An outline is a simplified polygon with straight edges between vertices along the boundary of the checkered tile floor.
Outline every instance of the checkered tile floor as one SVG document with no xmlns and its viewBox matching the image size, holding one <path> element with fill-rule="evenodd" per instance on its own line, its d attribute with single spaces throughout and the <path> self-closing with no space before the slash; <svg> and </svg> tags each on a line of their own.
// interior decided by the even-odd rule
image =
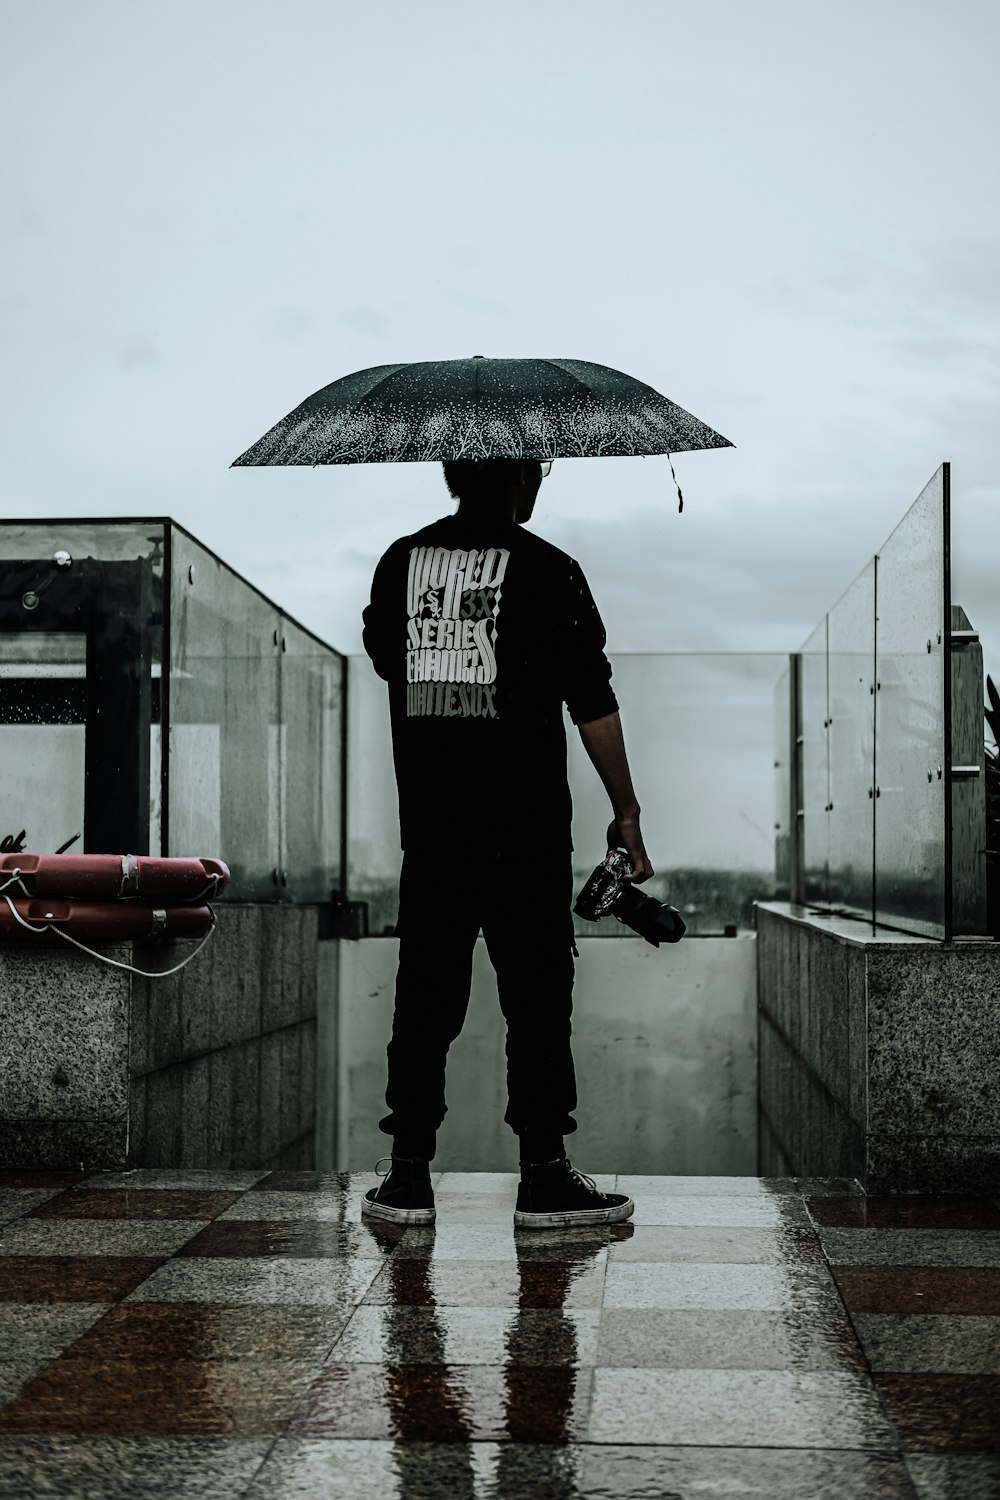
<svg viewBox="0 0 1000 1500">
<path fill-rule="evenodd" d="M 0 1172 L 0 1497 L 90 1500 L 247 1497 L 251 1500 L 436 1500 L 703 1500 L 707 1496 L 854 1500 L 995 1500 L 1000 1494 L 1000 1206 L 984 1199 L 863 1199 L 852 1182 L 657 1177 L 598 1179 L 636 1197 L 635 1221 L 612 1229 L 514 1234 L 514 1176 L 447 1173 L 435 1178 L 439 1222 L 433 1231 L 360 1223 L 360 1197 L 375 1177 L 279 1173 L 47 1174 Z"/>
</svg>

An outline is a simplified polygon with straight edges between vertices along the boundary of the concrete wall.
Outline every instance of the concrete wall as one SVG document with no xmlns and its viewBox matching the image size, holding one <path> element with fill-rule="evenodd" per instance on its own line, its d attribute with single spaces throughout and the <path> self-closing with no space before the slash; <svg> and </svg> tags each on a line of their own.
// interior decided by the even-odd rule
<svg viewBox="0 0 1000 1500">
<path fill-rule="evenodd" d="M 823 916 L 776 902 L 758 908 L 760 1024 L 760 1160 L 763 1175 L 856 1176 L 869 1191 L 992 1192 L 1000 1183 L 1000 946 L 988 942 L 944 944 L 916 937 L 873 930 L 870 924 Z"/>
<path fill-rule="evenodd" d="M 657 950 L 636 939 L 580 939 L 574 1006 L 574 1045 L 579 1091 L 578 1132 L 570 1140 L 571 1157 L 584 1171 L 753 1175 L 756 1171 L 756 967 L 754 938 L 694 939 Z M 369 1170 L 391 1144 L 376 1128 L 384 1109 L 385 1047 L 389 1036 L 398 945 L 393 938 L 338 943 L 339 999 L 321 1024 L 320 1096 L 337 1096 L 336 1142 L 320 1138 L 320 1157 L 343 1170 Z M 505 1097 L 504 1028 L 492 969 L 482 941 L 477 944 L 472 1001 L 466 1027 L 451 1053 L 448 1072 L 449 1112 L 440 1135 L 436 1166 L 443 1170 L 508 1171 L 516 1169 L 516 1141 L 504 1123 Z"/>
<path fill-rule="evenodd" d="M 316 907 L 219 904 L 215 934 L 199 955 L 178 976 L 148 980 L 108 967 L 68 948 L 9 946 L 0 949 L 0 1163 L 7 1166 L 120 1168 L 126 1166 L 229 1168 L 273 1165 L 311 1167 L 314 1153 L 317 980 L 317 952 L 335 945 L 318 944 Z M 190 952 L 190 943 L 105 949 L 108 954 L 146 969 L 167 969 Z"/>
</svg>

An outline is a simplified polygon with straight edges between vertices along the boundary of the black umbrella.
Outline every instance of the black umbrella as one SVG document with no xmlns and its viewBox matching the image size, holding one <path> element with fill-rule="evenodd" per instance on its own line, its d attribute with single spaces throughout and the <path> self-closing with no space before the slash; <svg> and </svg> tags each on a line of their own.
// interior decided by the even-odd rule
<svg viewBox="0 0 1000 1500">
<path fill-rule="evenodd" d="M 469 359 L 386 365 L 350 374 L 309 396 L 234 462 L 241 466 L 470 460 L 498 458 L 539 458 L 658 455 L 696 449 L 733 446 L 727 439 L 647 385 L 609 367 L 572 359 L 492 359 L 476 356 Z"/>
</svg>

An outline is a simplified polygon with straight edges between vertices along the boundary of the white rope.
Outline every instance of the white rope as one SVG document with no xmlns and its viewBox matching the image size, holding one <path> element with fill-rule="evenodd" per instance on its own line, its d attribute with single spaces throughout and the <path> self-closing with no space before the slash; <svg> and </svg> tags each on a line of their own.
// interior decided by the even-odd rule
<svg viewBox="0 0 1000 1500">
<path fill-rule="evenodd" d="M 218 896 L 220 888 L 226 883 L 220 877 L 212 876 L 204 890 L 194 896 L 185 897 L 185 904 L 194 905 L 202 904 Z"/>
<path fill-rule="evenodd" d="M 3 899 L 7 904 L 16 921 L 29 932 L 39 936 L 50 931 L 92 957 L 110 966 L 149 978 L 168 977 L 179 972 L 198 955 L 213 935 L 215 930 L 214 923 L 197 947 L 178 965 L 165 971 L 145 971 L 127 963 L 114 960 L 84 944 L 49 922 L 37 927 L 25 920 L 17 911 L 10 897 L 3 895 Z M 0 887 L 1 892 L 7 887 Z"/>
</svg>

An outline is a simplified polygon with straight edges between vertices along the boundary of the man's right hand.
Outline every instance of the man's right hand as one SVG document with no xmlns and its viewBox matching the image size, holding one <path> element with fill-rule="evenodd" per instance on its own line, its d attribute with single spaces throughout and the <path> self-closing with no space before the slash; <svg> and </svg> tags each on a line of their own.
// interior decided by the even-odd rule
<svg viewBox="0 0 1000 1500">
<path fill-rule="evenodd" d="M 632 862 L 632 871 L 624 878 L 633 883 L 640 884 L 652 877 L 655 873 L 645 849 L 639 823 L 639 815 L 616 818 L 608 825 L 607 838 L 609 852 L 616 848 L 625 848 Z"/>
</svg>

